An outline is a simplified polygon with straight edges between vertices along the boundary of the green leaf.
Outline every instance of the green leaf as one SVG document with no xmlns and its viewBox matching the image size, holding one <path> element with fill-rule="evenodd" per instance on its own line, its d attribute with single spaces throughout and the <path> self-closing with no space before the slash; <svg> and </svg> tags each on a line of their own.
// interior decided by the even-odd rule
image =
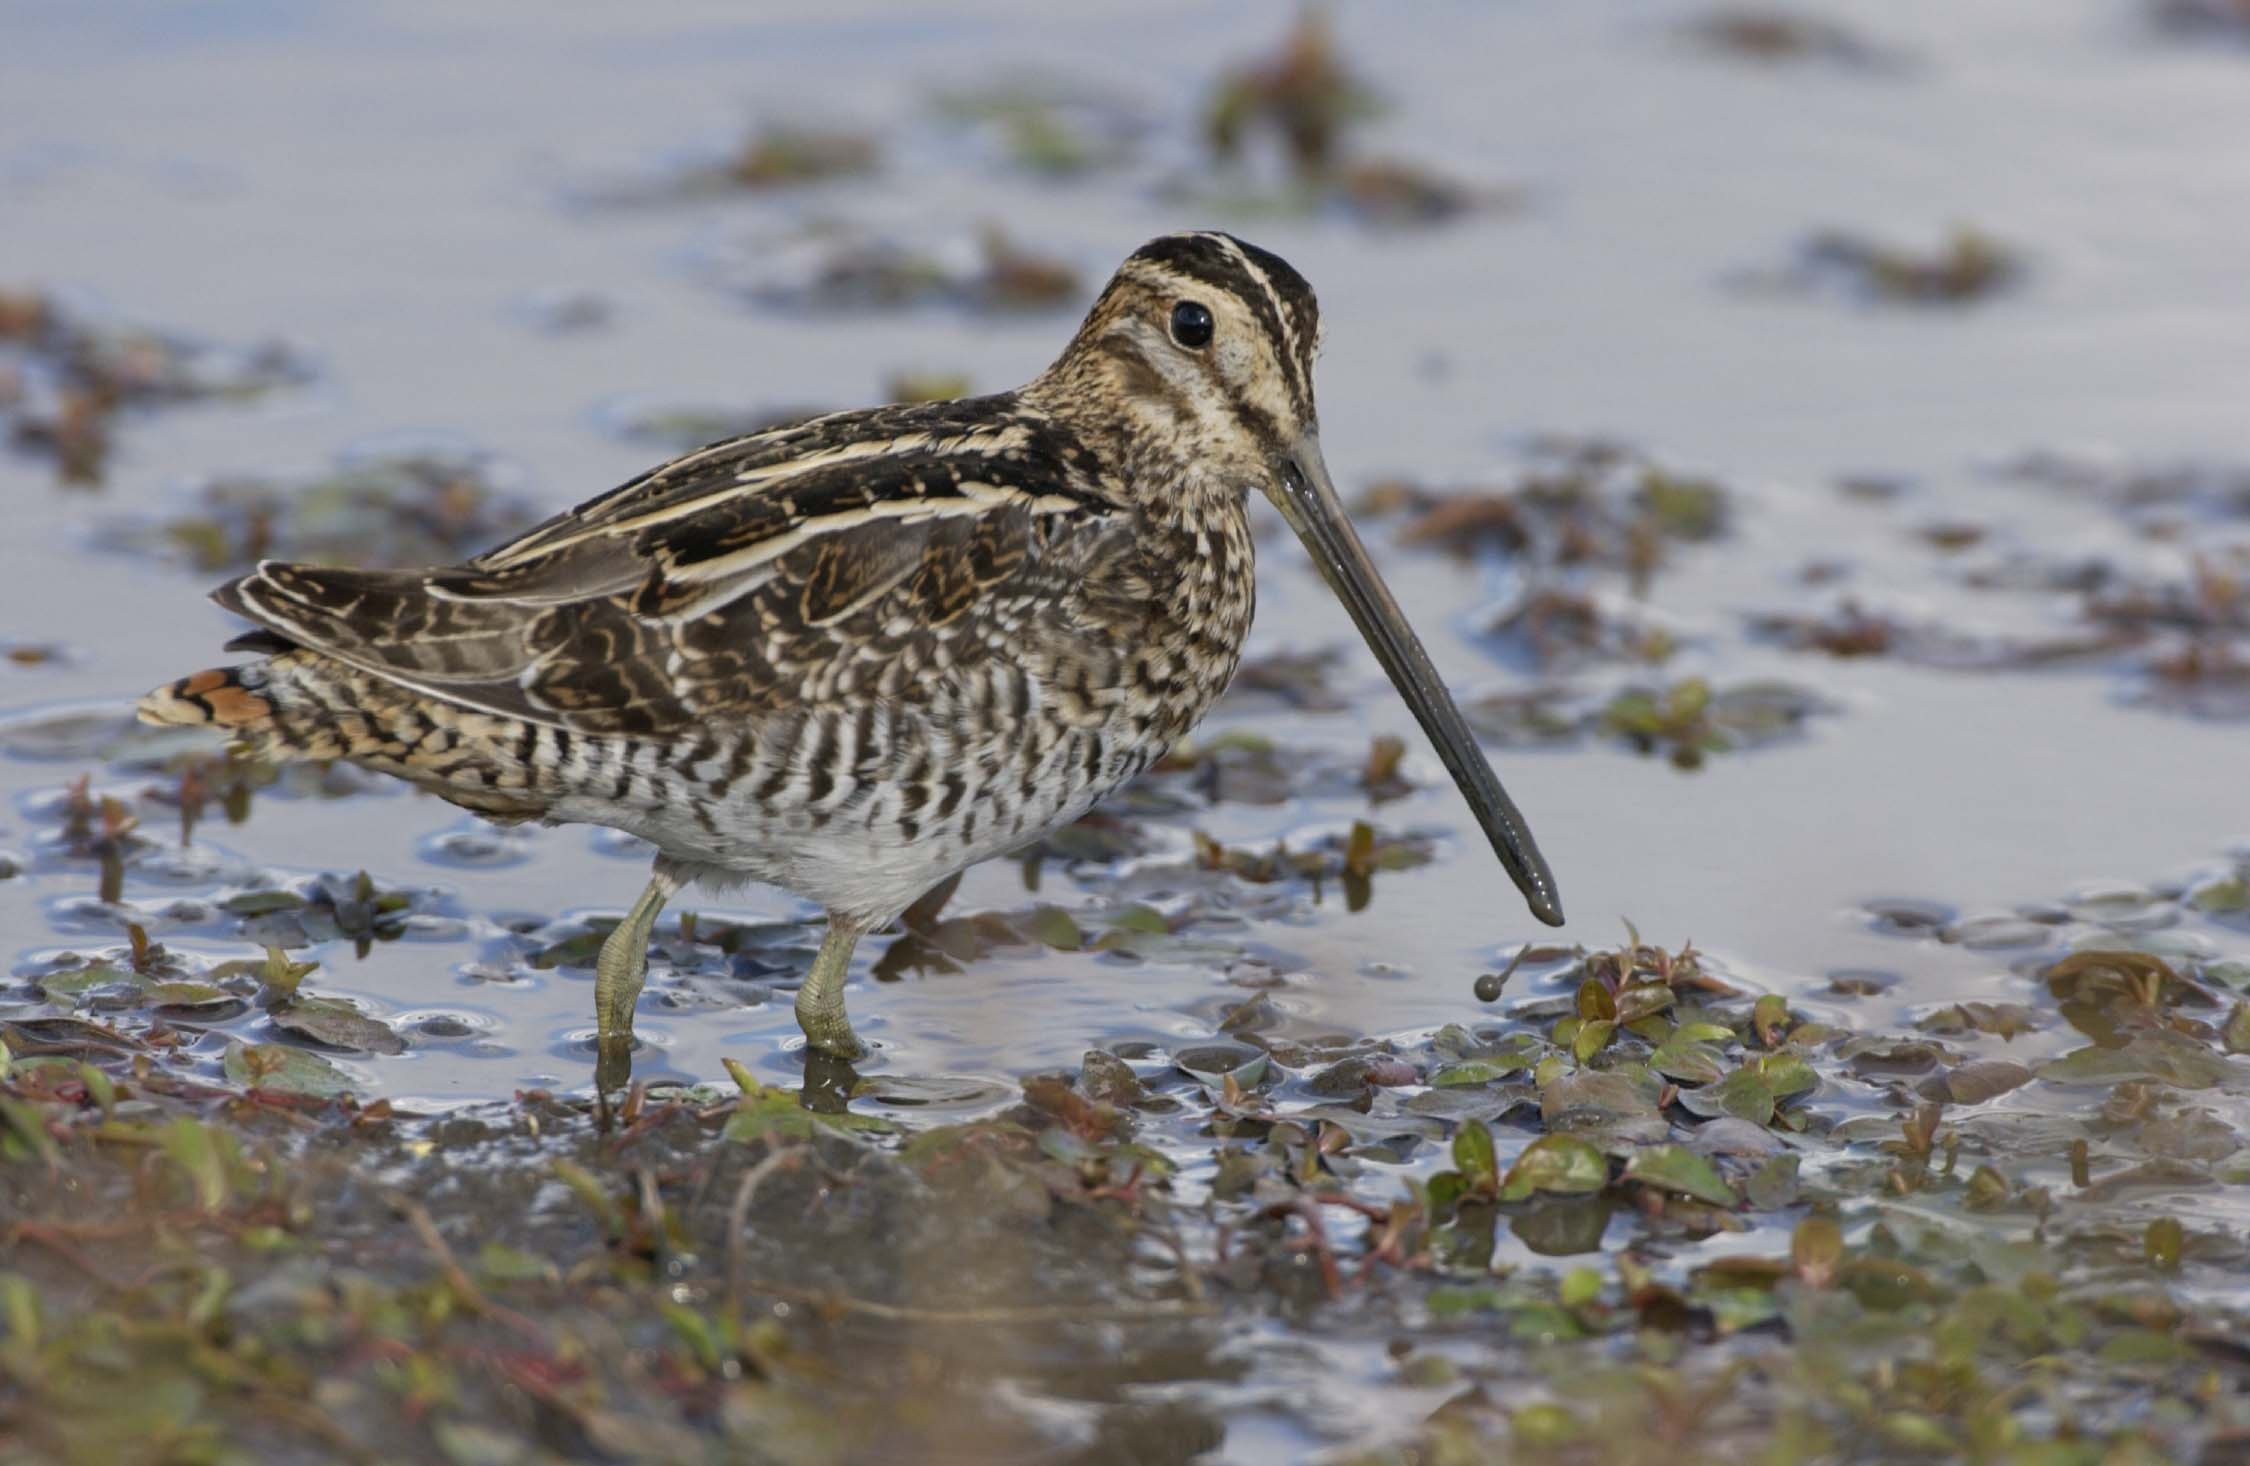
<svg viewBox="0 0 2250 1466">
<path fill-rule="evenodd" d="M 1823 1216 L 1810 1216 L 1802 1220 L 1793 1231 L 1791 1242 L 1792 1262 L 1800 1278 L 1815 1287 L 1826 1286 L 1836 1275 L 1844 1255 L 1845 1245 L 1840 1227 L 1834 1219 Z"/>
<path fill-rule="evenodd" d="M 1472 1059 L 1444 1066 L 1433 1075 L 1431 1082 L 1434 1087 L 1453 1087 L 1476 1086 L 1520 1072 L 1528 1066 L 1528 1059 Z"/>
<path fill-rule="evenodd" d="M 2230 1072 L 2225 1060 L 2193 1039 L 2170 1030 L 2149 1030 L 2135 1034 L 2123 1047 L 2086 1046 L 2041 1065 L 2035 1071 L 2039 1078 L 2063 1084 L 2111 1084 L 2127 1081 L 2153 1081 L 2191 1089 L 2209 1088 L 2220 1083 Z"/>
<path fill-rule="evenodd" d="M 1115 931 L 1161 936 L 1169 934 L 1171 928 L 1162 913 L 1144 904 L 1134 904 L 1117 913 L 1110 921 L 1110 928 Z"/>
<path fill-rule="evenodd" d="M 1968 1105 L 1980 1104 L 2030 1082 L 2033 1072 L 2021 1063 L 2004 1059 L 1976 1059 L 1959 1066 L 1943 1077 L 1944 1098 L 1954 1103 Z"/>
<path fill-rule="evenodd" d="M 606 929 L 574 934 L 531 955 L 529 962 L 536 969 L 549 970 L 561 967 L 578 967 L 592 965 L 610 932 Z"/>
<path fill-rule="evenodd" d="M 1987 1164 L 1980 1164 L 1971 1175 L 1964 1196 L 1964 1203 L 1970 1210 L 1987 1211 L 1998 1209 L 2006 1204 L 2010 1195 L 2010 1188 L 2004 1176 L 1995 1168 Z"/>
<path fill-rule="evenodd" d="M 295 996 L 304 978 L 318 968 L 318 961 L 296 962 L 291 960 L 283 948 L 277 945 L 268 945 L 264 962 L 257 971 L 258 980 L 269 993 L 284 997 Z"/>
<path fill-rule="evenodd" d="M 1777 1045 L 1786 1029 L 1788 1018 L 1787 1003 L 1780 995 L 1768 993 L 1759 997 L 1753 1006 L 1752 1025 L 1761 1042 L 1769 1047 Z"/>
<path fill-rule="evenodd" d="M 1721 1051 L 1711 1043 L 1682 1036 L 1682 1030 L 1675 1028 L 1649 1058 L 1649 1067 L 1681 1083 L 1693 1085 L 1709 1084 L 1717 1080 L 1726 1072 Z"/>
<path fill-rule="evenodd" d="M 2163 1272 L 2176 1272 L 2180 1269 L 2184 1243 L 2184 1227 L 2177 1217 L 2165 1216 L 2149 1222 L 2144 1235 L 2144 1254 L 2151 1267 Z"/>
<path fill-rule="evenodd" d="M 1692 1113 L 1707 1118 L 1726 1115 L 1762 1126 L 1772 1123 L 1776 1102 L 1775 1096 L 1764 1075 L 1753 1065 L 1747 1064 L 1729 1073 L 1718 1084 L 1680 1091 L 1680 1103 Z"/>
<path fill-rule="evenodd" d="M 1627 1159 L 1625 1177 L 1719 1207 L 1733 1207 L 1739 1204 L 1739 1196 L 1717 1173 L 1708 1160 L 1677 1144 L 1648 1146 Z"/>
<path fill-rule="evenodd" d="M 1778 1101 L 1818 1089 L 1820 1082 L 1818 1074 L 1806 1060 L 1794 1053 L 1777 1053 L 1761 1056 L 1754 1061 L 1754 1066 Z"/>
<path fill-rule="evenodd" d="M 0 1096 L 0 1134 L 14 1133 L 50 1170 L 60 1163 L 60 1151 L 46 1127 L 46 1112 L 39 1106 L 10 1097 Z"/>
<path fill-rule="evenodd" d="M 1519 1154 L 1509 1170 L 1501 1194 L 1503 1200 L 1520 1201 L 1536 1193 L 1581 1194 L 1600 1191 L 1609 1181 L 1608 1161 L 1601 1151 L 1584 1141 L 1567 1135 L 1546 1135 L 1535 1140 Z"/>
<path fill-rule="evenodd" d="M 793 1094 L 781 1088 L 759 1087 L 742 1095 L 721 1134 L 724 1140 L 744 1144 L 757 1140 L 808 1139 L 818 1135 L 887 1132 L 897 1127 L 883 1118 L 849 1112 L 830 1114 L 804 1109 Z"/>
<path fill-rule="evenodd" d="M 2211 914 L 2229 914 L 2250 911 L 2250 881 L 2239 875 L 2209 881 L 2190 890 L 2186 897 L 2186 903 L 2199 911 Z"/>
<path fill-rule="evenodd" d="M 1644 1073 L 1646 1087 L 1624 1070 L 1584 1070 L 1557 1076 L 1541 1087 L 1542 1116 L 1551 1133 L 1581 1135 L 1599 1144 L 1620 1150 L 1635 1144 L 1654 1142 L 1669 1134 L 1670 1125 L 1656 1109 L 1654 1092 L 1659 1082 Z"/>
<path fill-rule="evenodd" d="M 1057 906 L 1043 905 L 1036 908 L 1025 923 L 1027 933 L 1049 947 L 1066 951 L 1075 951 L 1084 947 L 1084 935 L 1076 920 L 1067 912 Z"/>
<path fill-rule="evenodd" d="M 220 904 L 222 909 L 234 915 L 252 917 L 272 914 L 280 911 L 301 909 L 308 904 L 304 897 L 288 891 L 266 890 L 244 892 L 229 898 Z"/>
<path fill-rule="evenodd" d="M 271 1022 L 282 1031 L 340 1049 L 395 1056 L 406 1051 L 406 1042 L 384 1022 L 364 1014 L 345 1000 L 326 997 L 300 998 L 292 998 L 268 1010 Z"/>
<path fill-rule="evenodd" d="M 1615 1019 L 1622 1027 L 1671 1009 L 1676 1000 L 1671 988 L 1663 982 L 1644 982 L 1625 987 L 1615 997 Z"/>
<path fill-rule="evenodd" d="M 324 1097 L 335 1097 L 350 1093 L 354 1086 L 350 1076 L 321 1055 L 288 1045 L 235 1043 L 229 1047 L 222 1066 L 229 1080 L 244 1086 Z"/>
<path fill-rule="evenodd" d="M 1784 1152 L 1769 1157 L 1745 1179 L 1745 1188 L 1750 1205 L 1758 1210 L 1774 1210 L 1794 1203 L 1797 1199 L 1800 1157 L 1794 1153 Z"/>
<path fill-rule="evenodd" d="M 1614 1021 L 1606 1019 L 1584 1020 L 1572 1041 L 1573 1057 L 1581 1064 L 1587 1063 L 1607 1045 L 1616 1028 Z"/>
<path fill-rule="evenodd" d="M 195 1192 L 200 1208 L 208 1214 L 223 1210 L 232 1192 L 232 1164 L 236 1154 L 233 1137 L 187 1116 L 179 1116 L 160 1134 L 161 1151 L 183 1174 Z"/>
<path fill-rule="evenodd" d="M 1490 1130 L 1480 1121 L 1468 1118 L 1459 1125 L 1452 1140 L 1451 1149 L 1456 1168 L 1472 1188 L 1489 1192 L 1498 1188 L 1499 1176 L 1495 1145 Z"/>
<path fill-rule="evenodd" d="M 2223 1041 L 2229 1053 L 2238 1054 L 2250 1052 L 2250 1003 L 2237 1002 L 2230 1011 L 2221 1032 Z"/>
</svg>

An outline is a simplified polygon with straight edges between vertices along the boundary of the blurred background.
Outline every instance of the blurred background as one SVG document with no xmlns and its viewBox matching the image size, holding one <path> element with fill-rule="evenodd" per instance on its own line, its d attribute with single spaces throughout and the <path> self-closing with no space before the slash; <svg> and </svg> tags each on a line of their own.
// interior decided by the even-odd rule
<svg viewBox="0 0 2250 1466">
<path fill-rule="evenodd" d="M 1962 1053 L 2040 1062 L 2081 1042 L 2028 974 L 2077 947 L 2129 945 L 2179 963 L 2218 1004 L 2235 1002 L 2250 911 L 2250 290 L 2250 10 L 2227 0 L 1915 0 L 1789 7 L 1632 3 L 731 5 L 147 2 L 0 9 L 0 917 L 12 970 L 0 1015 L 163 1033 L 182 1071 L 237 1078 L 245 1045 L 314 1055 L 318 1082 L 431 1108 L 588 1087 L 592 950 L 646 852 L 588 828 L 504 832 L 349 770 L 254 771 L 128 722 L 140 691 L 221 658 L 230 623 L 203 594 L 260 556 L 410 565 L 459 558 L 695 444 L 812 411 L 1009 388 L 1051 360 L 1116 262 L 1156 232 L 1221 226 L 1283 255 L 1321 295 L 1323 441 L 1366 534 L 1552 859 L 1573 921 L 1554 947 L 1521 909 L 1404 710 L 1274 518 L 1261 509 L 1260 615 L 1243 681 L 1193 743 L 1112 810 L 1023 859 L 990 863 L 892 945 L 865 943 L 852 992 L 878 1112 L 987 1116 L 1094 1045 L 1159 1066 L 1198 1042 L 1420 1041 L 1449 1023 L 1553 1018 L 1578 944 L 1693 940 L 1744 989 L 1780 994 L 1802 1022 L 1905 1030 L 1966 1005 L 2037 1007 L 2023 1025 L 1960 1029 Z M 723 1082 L 722 1056 L 794 1086 L 790 990 L 817 937 L 816 912 L 756 889 L 687 901 L 696 919 L 661 941 L 640 1020 L 643 1077 Z M 246 973 L 269 944 L 316 963 L 323 1013 L 276 1011 Z M 1913 1099 L 1872 1080 L 1843 1104 L 1886 1114 Z M 2207 1192 L 2195 1216 L 2238 1234 L 2240 1204 Z M 1237 1424 L 1237 1454 L 1300 1450 Z"/>
</svg>

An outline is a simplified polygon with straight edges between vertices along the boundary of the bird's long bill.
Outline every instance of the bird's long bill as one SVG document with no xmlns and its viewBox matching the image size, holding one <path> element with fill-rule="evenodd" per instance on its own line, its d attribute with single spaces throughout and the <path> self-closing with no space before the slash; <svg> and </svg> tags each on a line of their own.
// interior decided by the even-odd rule
<svg viewBox="0 0 2250 1466">
<path fill-rule="evenodd" d="M 1564 919 L 1554 878 L 1523 817 L 1498 780 L 1426 652 L 1375 567 L 1344 510 L 1325 467 L 1316 435 L 1308 433 L 1294 445 L 1280 467 L 1280 485 L 1273 498 L 1422 726 L 1533 914 L 1549 925 L 1561 925 Z"/>
</svg>

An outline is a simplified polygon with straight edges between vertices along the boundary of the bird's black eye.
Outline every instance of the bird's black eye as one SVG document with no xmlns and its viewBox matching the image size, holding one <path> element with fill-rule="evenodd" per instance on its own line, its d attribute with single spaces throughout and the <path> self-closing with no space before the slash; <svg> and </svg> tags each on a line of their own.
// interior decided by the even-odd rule
<svg viewBox="0 0 2250 1466">
<path fill-rule="evenodd" d="M 1214 322 L 1210 311 L 1202 304 L 1192 301 L 1180 301 L 1172 309 L 1170 324 L 1172 336 L 1179 344 L 1192 349 L 1199 349 L 1209 344 L 1213 336 Z"/>
</svg>

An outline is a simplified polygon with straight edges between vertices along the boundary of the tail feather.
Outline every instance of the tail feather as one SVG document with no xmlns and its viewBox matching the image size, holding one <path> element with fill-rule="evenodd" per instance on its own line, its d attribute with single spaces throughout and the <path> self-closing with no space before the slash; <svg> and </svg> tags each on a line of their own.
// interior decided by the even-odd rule
<svg viewBox="0 0 2250 1466">
<path fill-rule="evenodd" d="M 265 660 L 201 671 L 150 692 L 138 704 L 139 719 L 152 724 L 216 727 L 233 736 L 235 748 L 272 761 L 341 759 L 405 779 L 464 807 L 504 822 L 539 817 L 547 807 L 524 756 L 526 727 L 512 719 L 434 701 L 369 672 L 304 649 L 291 649 Z"/>
<path fill-rule="evenodd" d="M 141 722 L 163 725 L 211 725 L 245 734 L 261 731 L 272 721 L 274 705 L 256 690 L 264 684 L 262 662 L 201 671 L 152 691 L 141 699 L 136 710 Z"/>
</svg>

